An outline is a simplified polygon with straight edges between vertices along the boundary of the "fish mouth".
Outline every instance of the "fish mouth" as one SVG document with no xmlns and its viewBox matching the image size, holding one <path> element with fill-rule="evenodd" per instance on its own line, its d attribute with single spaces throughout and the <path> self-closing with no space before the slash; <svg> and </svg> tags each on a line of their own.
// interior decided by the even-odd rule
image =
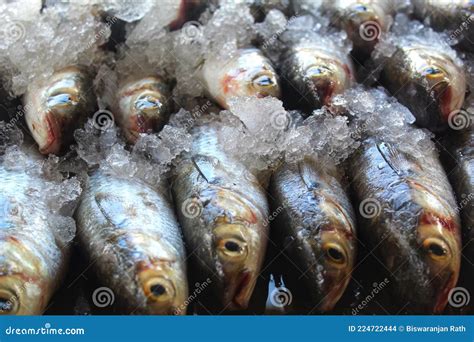
<svg viewBox="0 0 474 342">
<path fill-rule="evenodd" d="M 252 283 L 252 272 L 246 269 L 241 272 L 236 283 L 234 294 L 230 305 L 232 309 L 241 310 L 246 309 L 255 285 L 255 283 Z"/>
<path fill-rule="evenodd" d="M 434 307 L 434 313 L 439 314 L 443 312 L 448 302 L 450 293 L 451 291 L 454 287 L 457 281 L 457 280 L 455 275 L 453 271 L 448 279 L 443 289 L 439 295 L 438 296 L 436 303 Z"/>
<path fill-rule="evenodd" d="M 335 83 L 331 78 L 317 79 L 312 78 L 311 81 L 312 82 L 311 86 L 313 91 L 314 91 L 313 95 L 317 100 L 321 106 L 326 106 L 330 104 L 336 88 Z"/>
<path fill-rule="evenodd" d="M 44 154 L 48 154 L 52 153 L 55 154 L 59 153 L 61 148 L 59 140 L 60 134 L 61 136 L 60 126 L 53 114 L 49 111 L 45 117 L 46 133 L 46 143 L 42 144 L 38 141 L 40 153 Z"/>
<path fill-rule="evenodd" d="M 435 102 L 438 106 L 440 110 L 441 118 L 447 121 L 449 115 L 451 111 L 452 90 L 449 81 L 443 80 L 430 87 L 430 93 Z"/>
</svg>

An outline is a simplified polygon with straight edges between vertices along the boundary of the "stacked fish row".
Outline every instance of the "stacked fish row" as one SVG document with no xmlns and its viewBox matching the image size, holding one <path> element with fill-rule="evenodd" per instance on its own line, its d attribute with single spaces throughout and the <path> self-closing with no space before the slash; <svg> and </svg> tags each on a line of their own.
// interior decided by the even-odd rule
<svg viewBox="0 0 474 342">
<path fill-rule="evenodd" d="M 77 225 L 76 241 L 103 285 L 112 290 L 122 312 L 148 314 L 184 314 L 191 298 L 188 277 L 192 273 L 212 288 L 204 306 L 228 310 L 247 309 L 264 267 L 267 247 L 272 240 L 302 274 L 299 281 L 308 295 L 311 308 L 323 312 L 331 311 L 347 290 L 353 273 L 362 261 L 357 249 L 363 247 L 373 253 L 391 280 L 390 291 L 413 312 L 443 313 L 461 276 L 461 284 L 472 291 L 473 254 L 471 217 L 473 180 L 472 155 L 473 140 L 467 92 L 473 71 L 462 62 L 471 60 L 471 28 L 456 31 L 473 13 L 463 2 L 445 4 L 428 1 L 392 2 L 379 0 L 327 2 L 267 0 L 238 4 L 228 2 L 203 4 L 199 1 L 175 2 L 176 13 L 162 28 L 167 33 L 157 39 L 197 54 L 196 64 L 178 60 L 159 68 L 140 47 L 149 38 L 139 34 L 154 12 L 129 25 L 127 39 L 112 58 L 103 58 L 100 68 L 87 68 L 74 62 L 29 85 L 23 97 L 27 128 L 42 154 L 73 157 L 86 170 L 81 198 L 73 216 Z M 5 149 L 0 172 L 2 179 L 0 226 L 0 312 L 8 314 L 43 313 L 60 281 L 70 248 L 62 246 L 48 218 L 48 202 L 39 195 L 42 176 L 2 166 L 11 158 L 11 132 L 0 135 Z M 179 129 L 190 143 L 169 157 L 150 149 L 141 157 L 152 165 L 165 162 L 166 168 L 155 183 L 104 166 L 115 162 L 108 152 L 118 145 L 101 146 L 104 158 L 92 164 L 76 147 L 77 157 L 70 156 L 70 144 L 80 143 L 82 128 L 93 123 L 99 136 L 108 138 L 110 124 L 101 120 L 116 122 L 124 139 L 123 154 L 139 151 L 153 136 Z M 245 10 L 257 32 L 251 39 L 235 39 L 229 48 L 216 33 L 223 13 L 230 10 Z M 190 27 L 186 22 L 202 12 L 199 31 L 184 41 L 180 40 Z M 209 97 L 204 113 L 183 119 L 190 103 L 201 103 Z M 412 19 L 426 20 L 434 29 L 456 35 L 454 50 L 441 34 Z M 121 17 L 121 13 L 98 2 L 99 13 Z M 444 170 L 432 139 L 439 136 L 445 162 Z M 308 148 L 291 150 L 290 140 L 304 138 Z M 351 139 L 351 146 L 328 144 L 325 140 Z M 283 18 L 285 23 L 277 35 L 269 28 Z M 112 81 L 97 76 L 109 70 Z M 198 85 L 185 85 L 186 76 Z M 82 141 L 82 146 L 89 144 L 95 148 L 94 141 Z M 214 55 L 222 47 L 228 54 Z M 271 122 L 277 114 L 284 122 Z M 242 144 L 254 145 L 253 153 Z M 102 81 L 107 89 L 97 89 Z M 80 168 L 68 172 L 81 174 Z"/>
</svg>

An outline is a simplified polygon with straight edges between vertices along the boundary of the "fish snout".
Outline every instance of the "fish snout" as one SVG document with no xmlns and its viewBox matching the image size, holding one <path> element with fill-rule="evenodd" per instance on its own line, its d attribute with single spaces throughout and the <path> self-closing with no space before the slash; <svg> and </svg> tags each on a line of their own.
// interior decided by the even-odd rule
<svg viewBox="0 0 474 342">
<path fill-rule="evenodd" d="M 329 105 L 332 98 L 335 93 L 337 87 L 340 83 L 336 76 L 334 72 L 328 68 L 324 67 L 313 67 L 308 69 L 306 73 L 306 77 L 311 95 L 319 107 L 325 106 Z"/>
<path fill-rule="evenodd" d="M 141 271 L 138 276 L 141 288 L 146 298 L 148 310 L 153 314 L 186 314 L 186 305 L 184 304 L 187 298 L 187 285 L 184 276 L 180 278 L 176 273 L 173 273 L 171 268 L 168 269 L 161 267 Z"/>
<path fill-rule="evenodd" d="M 222 267 L 222 277 L 221 281 L 223 285 L 223 304 L 228 305 L 232 309 L 246 309 L 257 280 L 257 274 L 261 266 L 263 253 L 265 247 L 261 242 L 256 233 L 243 223 L 224 223 L 219 225 L 214 229 L 216 247 L 218 259 Z"/>
<path fill-rule="evenodd" d="M 363 49 L 367 49 L 366 53 L 371 52 L 378 41 L 382 32 L 385 30 L 385 26 L 382 20 L 383 13 L 379 13 L 380 11 L 373 7 L 366 4 L 359 3 L 349 8 L 348 25 L 346 30 L 356 48 Z"/>
<path fill-rule="evenodd" d="M 434 307 L 432 306 L 432 310 L 436 313 L 442 312 L 447 304 L 449 292 L 456 285 L 459 274 L 461 261 L 460 258 L 461 251 L 459 242 L 455 235 L 439 220 L 432 219 L 427 222 L 422 222 L 418 228 L 418 242 L 421 248 L 420 252 L 423 259 L 428 268 L 429 286 L 433 288 L 434 294 Z"/>
</svg>

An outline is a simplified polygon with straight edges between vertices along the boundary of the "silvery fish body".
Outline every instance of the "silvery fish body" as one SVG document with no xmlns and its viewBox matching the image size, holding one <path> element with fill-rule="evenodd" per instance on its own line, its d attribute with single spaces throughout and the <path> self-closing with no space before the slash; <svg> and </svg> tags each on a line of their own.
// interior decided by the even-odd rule
<svg viewBox="0 0 474 342">
<path fill-rule="evenodd" d="M 217 134 L 211 122 L 195 126 L 192 130 L 193 142 L 191 155 L 176 167 L 173 192 L 187 247 L 191 253 L 191 258 L 198 276 L 212 279 L 213 296 L 218 298 L 223 307 L 229 309 L 246 309 L 254 288 L 264 259 L 268 234 L 268 226 L 266 222 L 268 207 L 264 190 L 255 177 L 242 164 L 227 155 L 217 141 Z"/>
<path fill-rule="evenodd" d="M 75 214 L 78 226 L 78 237 L 83 249 L 92 262 L 100 280 L 113 292 L 119 306 L 123 305 L 126 312 L 141 314 L 183 314 L 187 311 L 185 303 L 188 293 L 185 259 L 185 252 L 180 230 L 171 205 L 163 195 L 142 182 L 105 174 L 98 171 L 90 177 L 79 206 Z"/>
<path fill-rule="evenodd" d="M 70 245 L 57 238 L 56 229 L 51 221 L 51 215 L 44 200 L 43 185 L 44 180 L 31 174 L 25 170 L 9 170 L 0 164 L 0 230 L 0 314 L 31 315 L 42 315 L 53 294 L 60 284 L 65 275 L 67 263 L 70 251 Z"/>
<path fill-rule="evenodd" d="M 320 311 L 327 311 L 333 308 L 344 292 L 351 278 L 352 269 L 356 259 L 356 248 L 357 244 L 354 212 L 347 196 L 337 176 L 332 173 L 331 169 L 310 158 L 306 158 L 295 164 L 284 164 L 274 173 L 270 186 L 270 190 L 273 200 L 273 213 L 278 213 L 272 223 L 278 235 L 284 244 L 283 248 L 291 259 L 303 273 L 298 281 L 304 283 L 312 301 L 311 307 L 315 306 Z"/>
<path fill-rule="evenodd" d="M 408 305 L 414 312 L 433 313 L 441 313 L 447 304 L 449 292 L 457 284 L 461 259 L 461 248 L 460 223 L 452 190 L 434 149 L 416 155 L 395 145 L 376 138 L 367 138 L 351 160 L 350 167 L 352 186 L 359 207 L 360 219 L 359 230 L 361 238 L 368 242 L 370 248 L 374 250 L 378 258 L 391 275 L 390 285 L 401 305 Z"/>
<path fill-rule="evenodd" d="M 78 66 L 71 66 L 55 72 L 49 79 L 42 83 L 30 86 L 25 96 L 25 119 L 29 129 L 42 154 L 58 154 L 71 142 L 74 130 L 84 124 L 88 116 L 93 113 L 96 105 L 96 100 L 93 88 L 93 78 L 85 68 Z"/>
</svg>

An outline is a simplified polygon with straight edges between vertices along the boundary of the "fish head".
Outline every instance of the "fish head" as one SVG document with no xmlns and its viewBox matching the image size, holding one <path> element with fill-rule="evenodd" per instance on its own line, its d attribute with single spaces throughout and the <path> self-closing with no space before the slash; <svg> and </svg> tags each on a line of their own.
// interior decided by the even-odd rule
<svg viewBox="0 0 474 342">
<path fill-rule="evenodd" d="M 310 95 L 314 100 L 314 104 L 320 107 L 329 105 L 333 96 L 342 92 L 352 84 L 352 74 L 350 65 L 342 61 L 338 58 L 330 55 L 320 50 L 313 48 L 296 48 L 295 53 L 295 61 L 298 70 L 302 71 L 301 79 L 303 86 L 297 88 L 303 89 L 305 93 Z"/>
<path fill-rule="evenodd" d="M 40 281 L 41 267 L 37 261 L 38 257 L 21 243 L 21 241 L 13 237 L 8 237 L 0 240 L 2 247 L 2 254 L 0 257 L 0 315 L 33 315 L 42 314 L 49 297 L 46 292 L 47 286 Z"/>
<path fill-rule="evenodd" d="M 235 97 L 253 96 L 262 97 L 271 96 L 279 98 L 281 92 L 278 77 L 270 61 L 257 49 L 245 49 L 237 51 L 239 55 L 229 61 L 224 68 L 224 72 L 219 83 L 219 102 L 224 108 L 228 107 L 227 103 L 230 98 Z"/>
<path fill-rule="evenodd" d="M 169 96 L 169 91 L 167 86 L 161 78 L 157 77 L 147 77 L 135 82 L 126 84 L 119 93 L 119 120 L 127 138 L 130 143 L 135 143 L 140 133 L 149 133 L 161 129 L 168 117 L 168 108 L 166 104 Z"/>
<path fill-rule="evenodd" d="M 387 17 L 382 7 L 378 6 L 376 2 L 357 1 L 355 2 L 348 2 L 345 11 L 344 19 L 345 23 L 345 30 L 353 43 L 355 48 L 362 50 L 365 49 L 370 52 L 377 43 L 382 32 L 386 31 L 389 25 Z"/>
<path fill-rule="evenodd" d="M 421 258 L 428 268 L 429 286 L 433 288 L 435 294 L 433 311 L 437 313 L 441 313 L 447 304 L 449 292 L 456 284 L 459 276 L 461 248 L 459 221 L 456 215 L 442 199 L 420 183 L 412 182 L 412 188 L 416 189 L 417 202 L 421 205 L 423 209 L 418 222 L 417 233 L 417 244 L 419 248 Z"/>
<path fill-rule="evenodd" d="M 428 312 L 441 313 L 447 304 L 450 290 L 456 285 L 460 273 L 461 251 L 459 224 L 457 216 L 450 207 L 445 200 L 418 181 L 410 179 L 409 184 L 411 190 L 409 195 L 414 201 L 410 203 L 411 208 L 406 207 L 407 212 L 418 213 L 402 219 L 401 224 L 415 228 L 415 230 L 410 229 L 406 234 L 401 234 L 398 238 L 394 238 L 393 232 L 388 234 L 384 240 L 383 247 L 387 266 L 394 276 L 397 294 L 406 301 L 408 306 L 414 310 L 424 313 Z"/>
<path fill-rule="evenodd" d="M 266 247 L 265 240 L 260 232 L 264 230 L 263 226 L 259 227 L 263 220 L 259 220 L 256 208 L 240 194 L 224 189 L 220 189 L 215 199 L 215 206 L 223 209 L 224 213 L 215 220 L 213 232 L 213 242 L 215 254 L 218 261 L 220 271 L 219 273 L 218 286 L 223 290 L 222 301 L 224 305 L 231 309 L 245 309 L 253 292 L 262 263 Z"/>
<path fill-rule="evenodd" d="M 435 53 L 426 49 L 420 50 L 417 56 L 413 53 L 415 74 L 423 85 L 428 99 L 428 108 L 433 107 L 439 115 L 440 121 L 447 122 L 451 113 L 460 109 L 464 101 L 466 89 L 466 79 L 461 69 L 447 56 Z"/>
<path fill-rule="evenodd" d="M 174 262 L 169 260 L 161 260 L 163 261 L 153 263 L 145 267 L 142 265 L 139 270 L 137 276 L 140 286 L 146 298 L 146 304 L 148 312 L 152 314 L 163 314 L 167 315 L 178 314 L 186 314 L 186 309 L 184 304 L 188 297 L 188 290 L 186 276 L 179 268 L 174 266 Z"/>
<path fill-rule="evenodd" d="M 328 198 L 321 203 L 321 208 L 327 215 L 329 223 L 321 227 L 318 238 L 314 240 L 317 245 L 311 249 L 316 255 L 317 260 L 321 260 L 322 267 L 319 270 L 320 274 L 319 278 L 324 280 L 318 284 L 321 298 L 318 298 L 318 309 L 323 312 L 331 310 L 342 296 L 351 278 L 352 270 L 354 265 L 356 253 L 356 244 L 353 233 L 354 231 L 353 222 L 348 214 L 338 203 Z"/>
<path fill-rule="evenodd" d="M 26 121 L 33 137 L 39 146 L 40 152 L 44 154 L 55 153 L 59 153 L 69 132 L 80 124 L 81 118 L 85 118 L 88 112 L 92 111 L 94 105 L 94 101 L 92 93 L 92 80 L 90 75 L 83 69 L 79 67 L 68 67 L 53 74 L 46 84 L 38 87 L 34 86 L 27 91 L 25 108 L 26 112 Z"/>
</svg>

